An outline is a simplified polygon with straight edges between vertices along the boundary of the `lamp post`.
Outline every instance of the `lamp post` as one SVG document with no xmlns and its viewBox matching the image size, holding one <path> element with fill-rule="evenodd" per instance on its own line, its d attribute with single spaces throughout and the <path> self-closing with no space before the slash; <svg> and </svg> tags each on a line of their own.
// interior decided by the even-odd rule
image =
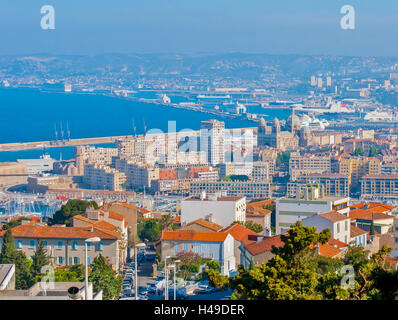
<svg viewBox="0 0 398 320">
<path fill-rule="evenodd" d="M 165 300 L 168 300 L 168 280 L 167 263 L 167 259 L 172 257 L 170 256 L 166 256 L 165 259 L 165 269 L 164 267 L 165 273 Z"/>
<path fill-rule="evenodd" d="M 147 246 L 143 243 L 139 243 L 134 246 L 135 264 L 135 296 L 135 300 L 138 300 L 138 276 L 137 269 L 138 271 L 137 256 L 137 248 L 144 248 Z"/>
<path fill-rule="evenodd" d="M 88 249 L 87 247 L 88 243 L 97 243 L 101 241 L 102 240 L 98 237 L 93 237 L 85 240 L 85 300 L 88 300 L 88 261 L 87 263 L 88 255 Z"/>
<path fill-rule="evenodd" d="M 177 268 L 177 264 L 181 262 L 181 261 L 177 259 L 177 260 L 174 261 L 175 265 L 174 263 L 175 270 L 174 268 L 174 300 L 176 300 L 176 278 Z"/>
</svg>

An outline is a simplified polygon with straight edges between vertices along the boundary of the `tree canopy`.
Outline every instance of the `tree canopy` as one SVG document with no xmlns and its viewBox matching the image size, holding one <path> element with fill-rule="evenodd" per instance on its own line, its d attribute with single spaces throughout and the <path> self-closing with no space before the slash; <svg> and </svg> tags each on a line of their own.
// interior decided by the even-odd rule
<svg viewBox="0 0 398 320">
<path fill-rule="evenodd" d="M 81 214 L 85 212 L 87 207 L 91 206 L 98 210 L 98 205 L 95 201 L 75 200 L 69 200 L 66 204 L 62 206 L 60 210 L 56 211 L 52 218 L 49 219 L 49 225 L 60 224 L 65 224 L 68 226 L 72 226 L 72 220 L 73 216 Z"/>
</svg>

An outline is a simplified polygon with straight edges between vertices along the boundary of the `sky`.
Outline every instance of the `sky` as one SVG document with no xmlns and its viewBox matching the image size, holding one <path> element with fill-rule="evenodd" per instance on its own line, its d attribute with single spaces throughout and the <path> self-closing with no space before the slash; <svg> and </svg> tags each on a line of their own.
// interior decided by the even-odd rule
<svg viewBox="0 0 398 320">
<path fill-rule="evenodd" d="M 398 0 L 392 0 L 244 0 L 0 0 L 0 55 L 11 54 L 32 54 L 41 53 L 64 54 L 141 53 L 226 53 L 235 52 L 285 54 L 314 54 L 372 56 L 398 56 Z M 355 30 L 343 30 L 339 24 L 343 15 L 339 12 L 344 5 L 352 5 L 355 10 Z M 44 5 L 52 5 L 55 10 L 55 30 L 42 30 L 40 23 L 43 15 L 39 12 Z"/>
</svg>

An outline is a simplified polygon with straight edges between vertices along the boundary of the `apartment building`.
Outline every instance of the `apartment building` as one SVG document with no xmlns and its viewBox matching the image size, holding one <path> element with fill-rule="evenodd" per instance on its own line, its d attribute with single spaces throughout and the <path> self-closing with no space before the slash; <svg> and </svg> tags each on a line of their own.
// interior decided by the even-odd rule
<svg viewBox="0 0 398 320">
<path fill-rule="evenodd" d="M 276 232 L 279 234 L 286 232 L 293 224 L 315 214 L 333 211 L 340 213 L 347 216 L 350 210 L 350 197 L 338 197 L 322 196 L 320 188 L 314 187 L 308 187 L 304 193 L 300 193 L 295 197 L 286 197 L 276 200 Z"/>
<path fill-rule="evenodd" d="M 220 164 L 220 178 L 232 175 L 244 175 L 248 177 L 252 181 L 269 181 L 269 163 L 260 161 L 254 161 L 256 162 L 230 163 L 224 163 Z"/>
<path fill-rule="evenodd" d="M 205 192 L 198 196 L 192 196 L 181 201 L 181 223 L 188 223 L 200 218 L 205 219 L 211 216 L 213 222 L 224 227 L 228 226 L 235 221 L 239 221 L 246 222 L 246 197 L 232 197 L 222 196 L 219 194 L 211 194 L 207 196 Z"/>
<path fill-rule="evenodd" d="M 266 182 L 246 181 L 229 181 L 207 182 L 199 182 L 195 181 L 190 183 L 190 195 L 199 195 L 203 192 L 210 193 L 208 194 L 223 192 L 228 196 L 244 196 L 251 199 L 260 198 L 271 198 L 271 187 L 270 183 Z"/>
<path fill-rule="evenodd" d="M 84 167 L 86 163 L 101 165 L 107 165 L 109 166 L 112 162 L 112 157 L 117 156 L 118 152 L 117 148 L 99 148 L 92 146 L 76 146 L 74 151 L 75 155 L 76 163 L 76 175 L 80 175 L 80 176 L 84 175 Z"/>
<path fill-rule="evenodd" d="M 215 120 L 210 120 L 201 122 L 200 137 L 200 150 L 207 152 L 207 160 L 212 166 L 225 162 L 225 152 L 224 148 L 225 130 L 225 126 L 224 122 L 219 121 Z"/>
<path fill-rule="evenodd" d="M 88 263 L 92 262 L 94 258 L 100 254 L 108 258 L 114 270 L 118 270 L 122 261 L 119 260 L 119 240 L 120 234 L 116 232 L 95 227 L 96 226 L 82 227 L 52 227 L 41 224 L 23 224 L 11 229 L 15 242 L 15 248 L 23 251 L 29 259 L 34 255 L 40 241 L 43 241 L 44 247 L 47 251 L 51 262 L 56 266 L 61 266 L 79 264 L 84 264 L 85 254 L 85 240 L 94 237 L 98 237 L 102 240 L 97 243 L 87 243 Z M 0 248 L 3 243 L 3 238 L 6 231 L 0 231 Z"/>
<path fill-rule="evenodd" d="M 126 188 L 131 189 L 135 187 L 144 187 L 149 188 L 153 180 L 159 179 L 159 168 L 156 166 L 152 166 L 134 161 L 132 161 L 126 158 L 119 157 L 114 159 L 115 169 L 125 174 L 126 178 Z"/>
<path fill-rule="evenodd" d="M 302 155 L 298 152 L 294 152 L 290 154 L 289 167 L 289 173 L 292 181 L 295 181 L 299 175 L 314 173 L 331 173 L 331 157 L 329 156 Z"/>
<path fill-rule="evenodd" d="M 332 238 L 336 239 L 347 244 L 351 242 L 350 218 L 347 216 L 337 212 L 331 211 L 332 212 L 319 213 L 312 216 L 304 218 L 302 222 L 304 226 L 316 227 L 318 233 L 326 229 L 331 229 Z"/>
<path fill-rule="evenodd" d="M 366 175 L 374 175 L 379 173 L 380 168 L 381 164 L 380 160 L 376 158 L 360 157 L 350 157 L 348 158 L 341 158 L 339 162 L 339 174 L 350 175 L 350 183 L 352 188 L 359 186 L 360 179 Z"/>
<path fill-rule="evenodd" d="M 167 231 L 163 230 L 161 238 L 161 258 L 163 262 L 167 256 L 174 257 L 179 253 L 192 251 L 198 254 L 204 259 L 210 259 L 219 262 L 221 269 L 221 273 L 224 275 L 229 275 L 229 272 L 236 269 L 236 260 L 234 254 L 234 239 L 228 232 L 203 232 L 184 230 Z"/>
<path fill-rule="evenodd" d="M 258 154 L 258 160 L 260 161 L 268 164 L 268 174 L 271 176 L 275 174 L 276 168 L 276 161 L 278 154 L 275 149 L 262 149 L 264 150 L 260 150 Z"/>
<path fill-rule="evenodd" d="M 349 176 L 347 175 L 333 173 L 323 174 L 312 173 L 305 175 L 299 175 L 297 178 L 297 183 L 302 183 L 309 184 L 314 186 L 319 185 L 324 187 L 324 194 L 327 196 L 349 196 L 350 187 L 349 180 Z M 293 190 L 289 190 L 289 185 L 293 186 L 295 183 L 288 183 L 288 194 L 295 194 Z"/>
<path fill-rule="evenodd" d="M 398 203 L 398 174 L 392 175 L 369 174 L 362 177 L 361 182 L 361 199 L 366 200 L 388 201 L 392 201 Z"/>
<path fill-rule="evenodd" d="M 105 165 L 95 164 L 85 164 L 84 169 L 83 184 L 90 189 L 106 190 L 115 191 L 120 191 L 125 190 L 126 180 L 126 176 L 124 173 Z"/>
</svg>

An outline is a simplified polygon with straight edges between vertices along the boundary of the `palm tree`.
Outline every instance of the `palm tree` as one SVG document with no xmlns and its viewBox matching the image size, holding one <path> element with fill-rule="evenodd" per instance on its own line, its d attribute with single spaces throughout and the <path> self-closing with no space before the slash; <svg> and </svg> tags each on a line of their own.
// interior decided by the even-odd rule
<svg viewBox="0 0 398 320">
<path fill-rule="evenodd" d="M 171 225 L 175 224 L 174 223 L 174 219 L 171 213 L 167 213 L 169 214 L 163 214 L 160 220 L 162 230 L 166 230 L 170 229 Z"/>
</svg>

